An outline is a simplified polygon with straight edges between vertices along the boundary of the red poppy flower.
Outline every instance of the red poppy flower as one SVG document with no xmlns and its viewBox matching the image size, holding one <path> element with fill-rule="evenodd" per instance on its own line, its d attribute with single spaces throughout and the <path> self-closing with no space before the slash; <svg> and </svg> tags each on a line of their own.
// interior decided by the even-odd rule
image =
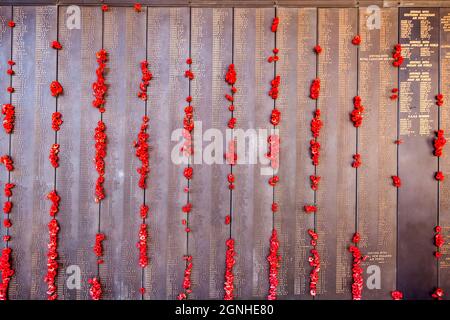
<svg viewBox="0 0 450 320">
<path fill-rule="evenodd" d="M 357 46 L 360 45 L 361 41 L 361 37 L 359 35 L 355 35 L 352 40 L 352 44 Z"/>
<path fill-rule="evenodd" d="M 432 297 L 437 300 L 442 300 L 444 295 L 444 290 L 441 288 L 436 288 L 436 290 L 432 293 Z"/>
<path fill-rule="evenodd" d="M 400 291 L 396 290 L 391 292 L 391 296 L 393 300 L 403 300 L 403 293 Z"/>
<path fill-rule="evenodd" d="M 51 47 L 54 49 L 58 50 L 62 49 L 62 45 L 56 40 L 55 40 L 51 42 Z"/>
<path fill-rule="evenodd" d="M 314 52 L 318 55 L 321 54 L 322 50 L 321 46 L 320 45 L 316 45 L 314 48 Z"/>
<path fill-rule="evenodd" d="M 189 167 L 185 168 L 183 173 L 186 179 L 190 180 L 191 178 L 192 180 L 193 173 L 193 169 L 192 167 Z"/>
<path fill-rule="evenodd" d="M 278 17 L 274 17 L 272 22 L 271 29 L 272 32 L 277 32 L 277 30 L 279 23 L 279 19 Z"/>
<path fill-rule="evenodd" d="M 108 11 L 109 8 L 108 5 L 104 4 L 101 6 L 101 10 L 104 12 Z"/>
<path fill-rule="evenodd" d="M 397 176 L 392 176 L 393 185 L 398 188 L 401 187 L 401 181 L 399 177 Z"/>
<path fill-rule="evenodd" d="M 440 181 L 444 181 L 445 176 L 444 175 L 442 171 L 437 171 L 439 172 L 436 172 L 435 176 L 436 180 Z"/>
<path fill-rule="evenodd" d="M 134 10 L 137 12 L 141 12 L 142 8 L 142 5 L 139 3 L 135 3 L 134 6 Z"/>
<path fill-rule="evenodd" d="M 59 82 L 57 81 L 52 81 L 50 85 L 50 89 L 52 96 L 56 97 L 63 93 L 63 88 Z"/>
<path fill-rule="evenodd" d="M 304 207 L 304 211 L 307 213 L 315 213 L 317 211 L 317 207 L 314 205 L 305 205 Z"/>
<path fill-rule="evenodd" d="M 11 21 L 8 21 L 8 25 L 10 28 L 14 28 L 16 24 L 15 23 L 13 20 L 9 20 Z"/>
<path fill-rule="evenodd" d="M 268 181 L 269 185 L 274 186 L 279 182 L 279 177 L 275 175 L 271 177 L 270 177 Z"/>
</svg>

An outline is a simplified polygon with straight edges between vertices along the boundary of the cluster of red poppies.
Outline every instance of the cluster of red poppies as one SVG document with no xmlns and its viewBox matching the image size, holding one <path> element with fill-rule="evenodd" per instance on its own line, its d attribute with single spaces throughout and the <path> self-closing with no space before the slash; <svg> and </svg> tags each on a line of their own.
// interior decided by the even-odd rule
<svg viewBox="0 0 450 320">
<path fill-rule="evenodd" d="M 55 280 L 57 272 L 59 265 L 57 260 L 58 256 L 57 246 L 58 247 L 57 241 L 59 229 L 60 229 L 57 220 L 54 218 L 50 220 L 48 225 L 49 237 L 47 257 L 47 273 L 44 280 L 47 284 L 48 288 L 47 290 L 48 300 L 56 300 L 58 296 L 57 292 L 57 288 Z"/>
<path fill-rule="evenodd" d="M 226 263 L 225 275 L 224 292 L 225 290 L 224 299 L 225 300 L 233 300 L 234 298 L 234 281 L 233 266 L 234 266 L 236 262 L 235 257 L 236 254 L 234 248 L 234 239 L 230 238 L 226 240 L 226 248 L 227 246 L 226 254 L 226 258 L 225 265 Z"/>
<path fill-rule="evenodd" d="M 393 185 L 398 188 L 401 187 L 401 180 L 399 176 L 393 176 L 391 177 L 392 179 Z"/>
<path fill-rule="evenodd" d="M 141 167 L 136 170 L 140 174 L 140 178 L 138 184 L 141 189 L 146 189 L 146 180 L 150 171 L 149 164 L 149 147 L 148 142 L 149 135 L 147 132 L 149 119 L 148 116 L 143 116 L 142 123 L 140 128 L 140 132 L 139 132 L 137 141 L 134 142 L 134 147 L 136 150 L 136 154 L 137 158 L 141 161 Z"/>
<path fill-rule="evenodd" d="M 2 281 L 0 284 L 0 300 L 8 300 L 8 293 L 9 283 L 15 271 L 12 269 L 11 258 L 12 249 L 7 246 L 2 250 L 2 254 L 0 260 L 0 271 L 2 275 Z M 13 205 L 11 201 L 12 193 L 12 189 L 15 185 L 11 183 L 9 177 L 7 182 L 5 184 L 4 193 L 7 198 L 4 204 L 3 209 L 5 216 L 3 222 L 3 226 L 7 229 L 12 226 L 11 220 L 9 218 Z M 10 103 L 2 105 L 2 114 L 4 115 L 3 124 L 4 129 L 7 134 L 13 134 L 15 123 L 15 107 Z M 10 172 L 14 170 L 14 163 L 9 153 L 9 155 L 0 156 L 0 163 L 5 166 L 6 170 Z M 11 59 L 7 61 L 9 68 L 6 70 L 11 79 L 15 73 L 13 69 L 15 62 Z M 16 90 L 10 85 L 7 89 L 11 99 L 12 93 Z M 3 241 L 6 242 L 10 241 L 11 237 L 8 233 L 3 236 Z M 15 22 L 11 19 L 7 24 L 11 28 L 15 28 Z"/>
<path fill-rule="evenodd" d="M 14 274 L 14 270 L 12 269 L 11 262 L 11 252 L 12 252 L 11 248 L 7 247 L 2 250 L 2 253 L 0 259 L 0 268 L 2 281 L 0 284 L 0 300 L 7 300 L 8 298 L 8 291 L 9 283 L 11 279 Z"/>
<path fill-rule="evenodd" d="M 357 153 L 353 155 L 353 159 L 352 166 L 354 168 L 358 168 L 360 167 L 362 163 L 361 159 L 361 155 L 358 153 Z"/>
<path fill-rule="evenodd" d="M 276 134 L 270 134 L 267 140 L 268 142 L 268 151 L 265 156 L 266 156 L 266 158 L 270 160 L 271 167 L 274 169 L 278 168 L 279 160 L 280 140 L 279 136 Z"/>
<path fill-rule="evenodd" d="M 189 96 L 185 99 L 188 103 L 188 107 L 187 105 L 184 110 L 185 114 L 183 121 L 183 125 L 185 130 L 190 134 L 193 131 L 194 127 L 194 123 L 193 114 L 194 110 L 192 104 L 191 106 L 192 98 L 193 97 Z M 192 77 L 187 76 L 187 77 L 191 82 L 193 78 L 193 74 L 191 70 L 192 59 L 188 58 L 185 62 L 189 65 L 189 69 L 185 71 L 190 73 L 188 74 L 192 74 Z"/>
<path fill-rule="evenodd" d="M 311 132 L 314 138 L 318 138 L 320 134 L 320 131 L 323 125 L 323 123 L 321 119 L 321 111 L 320 109 L 316 109 L 314 113 L 314 117 L 312 119 L 310 124 L 311 130 Z"/>
<path fill-rule="evenodd" d="M 148 68 L 148 64 L 149 65 L 147 60 L 145 60 L 141 62 L 140 67 L 141 67 L 142 75 L 141 81 L 139 87 L 138 97 L 144 101 L 146 101 L 148 97 L 147 94 L 147 89 L 152 79 L 152 74 Z"/>
<path fill-rule="evenodd" d="M 321 79 L 317 78 L 313 80 L 311 85 L 310 88 L 310 98 L 314 100 L 316 100 L 319 98 L 320 92 L 320 80 Z"/>
<path fill-rule="evenodd" d="M 392 54 L 393 60 L 394 58 L 393 65 L 395 67 L 400 67 L 404 60 L 403 56 L 401 54 L 402 48 L 400 44 L 396 44 L 394 47 L 394 49 Z"/>
<path fill-rule="evenodd" d="M 277 288 L 279 283 L 278 276 L 278 270 L 280 266 L 281 257 L 278 253 L 279 248 L 280 244 L 279 243 L 276 229 L 272 229 L 272 234 L 270 240 L 270 245 L 269 254 L 267 258 L 269 265 L 269 289 L 268 300 L 276 300 L 277 296 Z"/>
<path fill-rule="evenodd" d="M 443 149 L 447 141 L 446 140 L 444 136 L 444 130 L 441 129 L 436 132 L 436 138 L 435 138 L 433 143 L 434 149 L 434 155 L 437 157 L 441 157 L 443 153 Z"/>
<path fill-rule="evenodd" d="M 15 107 L 11 104 L 7 103 L 9 104 L 3 104 L 2 109 L 2 114 L 5 116 L 3 120 L 3 126 L 7 134 L 11 134 L 13 132 L 15 123 Z"/>
<path fill-rule="evenodd" d="M 271 30 L 271 31 L 275 33 L 276 32 L 277 32 L 278 27 L 280 19 L 279 21 L 279 17 L 274 17 L 272 21 Z"/>
<path fill-rule="evenodd" d="M 49 211 L 50 218 L 52 217 L 48 225 L 49 239 L 47 246 L 48 249 L 47 254 L 47 273 L 44 280 L 47 285 L 47 300 L 55 300 L 58 298 L 56 281 L 55 280 L 58 272 L 59 264 L 57 260 L 58 258 L 58 235 L 60 228 L 56 216 L 59 210 L 60 197 L 55 189 L 47 193 L 47 199 L 50 200 L 51 204 Z M 59 152 L 60 144 L 55 143 L 50 147 L 49 159 L 51 166 L 56 169 L 59 165 Z M 50 92 L 52 96 L 56 98 L 63 93 L 63 86 L 56 80 L 51 82 L 50 87 Z M 61 113 L 55 111 L 52 115 L 52 128 L 55 132 L 59 131 L 60 127 L 63 122 Z M 51 43 L 51 47 L 56 50 L 62 49 L 61 44 L 56 40 Z"/>
<path fill-rule="evenodd" d="M 145 268 L 148 264 L 148 257 L 147 253 L 148 247 L 147 243 L 148 237 L 147 224 L 145 223 L 141 223 L 139 233 L 139 240 L 137 243 L 137 247 L 139 250 L 139 264 L 141 268 Z"/>
<path fill-rule="evenodd" d="M 362 277 L 363 270 L 360 264 L 367 259 L 367 256 L 363 256 L 357 246 L 360 240 L 360 235 L 356 232 L 353 237 L 352 241 L 355 245 L 349 246 L 349 250 L 352 254 L 353 258 L 352 269 L 352 280 L 353 278 L 352 287 L 352 300 L 361 300 L 362 296 L 363 284 L 363 275 Z"/>
<path fill-rule="evenodd" d="M 7 171 L 13 171 L 14 169 L 14 163 L 12 159 L 9 155 L 4 155 L 0 157 L 0 163 L 4 165 Z"/>
<path fill-rule="evenodd" d="M 231 237 L 226 240 L 226 248 L 227 246 L 226 255 L 225 266 L 224 299 L 227 300 L 234 300 L 234 279 L 233 268 L 235 264 L 235 254 L 234 245 L 235 241 Z M 229 103 L 228 109 L 231 114 L 231 116 L 228 122 L 228 127 L 234 130 L 237 120 L 234 116 L 235 105 L 234 104 L 234 94 L 238 91 L 235 86 L 237 79 L 237 73 L 235 69 L 235 66 L 232 62 L 228 67 L 225 77 L 225 82 L 230 86 L 230 94 L 226 94 L 225 98 Z M 234 149 L 235 145 L 233 140 L 230 145 L 230 150 L 225 156 L 229 161 L 227 162 L 231 165 L 235 165 L 237 159 L 237 155 Z M 235 189 L 235 177 L 230 167 L 230 172 L 227 176 L 228 187 L 231 192 Z M 231 223 L 231 216 L 229 213 L 225 218 L 225 224 L 228 225 Z"/>
<path fill-rule="evenodd" d="M 183 283 L 183 287 L 184 291 L 177 296 L 178 301 L 179 300 L 186 300 L 188 296 L 192 291 L 191 286 L 191 277 L 193 264 L 192 261 L 192 256 L 188 255 L 187 255 L 183 257 L 183 261 L 184 259 L 186 263 L 184 274 Z"/>
<path fill-rule="evenodd" d="M 393 100 L 397 100 L 398 98 L 398 88 L 394 88 L 391 90 L 391 94 L 390 99 Z"/>
<path fill-rule="evenodd" d="M 62 118 L 62 114 L 59 112 L 54 112 L 52 115 L 52 129 L 55 131 L 59 131 L 61 126 L 63 122 Z"/>
<path fill-rule="evenodd" d="M 444 104 L 444 98 L 443 94 L 440 94 L 436 95 L 436 104 L 439 108 L 440 107 Z"/>
<path fill-rule="evenodd" d="M 59 151 L 59 144 L 56 144 L 56 143 L 52 145 L 50 149 L 49 159 L 51 164 L 53 168 L 55 168 L 59 167 L 59 155 L 58 157 Z"/>
<path fill-rule="evenodd" d="M 319 279 L 320 263 L 320 257 L 316 248 L 318 237 L 317 233 L 314 232 L 314 230 L 310 229 L 307 231 L 311 238 L 310 243 L 313 248 L 310 250 L 310 254 L 311 254 L 308 259 L 309 263 L 312 268 L 310 272 L 310 285 L 309 283 L 310 291 L 310 295 L 312 296 L 316 296 L 317 292 L 317 284 Z"/>
<path fill-rule="evenodd" d="M 438 260 L 442 255 L 442 253 L 440 251 L 440 250 L 443 246 L 445 244 L 445 240 L 442 234 L 441 233 L 442 229 L 440 226 L 436 226 L 435 229 L 436 234 L 435 235 L 434 239 L 434 243 L 436 247 L 436 251 L 434 253 L 435 256 Z"/>
<path fill-rule="evenodd" d="M 353 123 L 354 127 L 360 127 L 362 123 L 363 117 L 364 108 L 361 103 L 361 99 L 360 96 L 355 96 L 353 100 L 354 108 L 354 109 L 351 113 L 351 120 Z"/>
<path fill-rule="evenodd" d="M 319 183 L 321 179 L 321 177 L 316 175 L 310 175 L 311 189 L 315 191 L 319 190 L 318 189 Z"/>
<path fill-rule="evenodd" d="M 105 173 L 105 162 L 104 158 L 106 157 L 107 151 L 107 137 L 105 131 L 106 131 L 106 127 L 104 122 L 100 120 L 95 130 L 95 136 L 94 134 L 95 142 L 95 158 L 94 160 L 96 169 L 98 176 L 96 181 L 95 192 L 95 201 L 99 202 L 105 198 L 105 191 L 103 185 L 105 178 L 104 179 Z"/>
<path fill-rule="evenodd" d="M 270 85 L 271 83 L 271 88 L 268 94 L 269 94 L 270 97 L 275 100 L 278 98 L 279 92 L 279 86 L 281 82 L 281 79 L 279 75 L 276 75 L 272 81 L 271 79 Z"/>
<path fill-rule="evenodd" d="M 49 211 L 49 215 L 52 217 L 55 217 L 59 211 L 60 196 L 58 194 L 56 190 L 51 190 L 47 195 L 47 199 L 50 200 L 51 204 Z"/>
<path fill-rule="evenodd" d="M 317 140 L 318 139 L 311 139 L 310 142 L 310 150 L 312 162 L 313 165 L 316 166 L 319 164 L 320 150 L 321 145 L 320 144 Z"/>
<path fill-rule="evenodd" d="M 9 215 L 11 212 L 13 205 L 12 201 L 10 201 L 12 196 L 12 189 L 15 185 L 11 183 L 7 182 L 6 181 L 4 189 L 4 193 L 7 198 L 7 199 L 4 203 L 3 207 L 3 211 L 5 215 L 5 217 L 3 221 L 3 224 L 5 228 L 10 228 L 12 225 L 10 218 L 9 220 Z M 8 171 L 12 171 L 14 168 L 13 162 L 9 156 L 5 155 L 0 158 L 1 163 L 5 165 L 5 166 Z M 6 242 L 10 240 L 10 236 L 9 235 L 5 235 L 2 239 Z"/>
<path fill-rule="evenodd" d="M 101 201 L 105 198 L 105 190 L 103 186 L 105 179 L 105 158 L 107 154 L 107 143 L 106 126 L 102 119 L 100 118 L 95 129 L 94 135 L 95 143 L 95 156 L 94 161 L 96 170 L 98 174 L 95 187 L 95 202 L 99 203 Z M 96 53 L 97 62 L 98 66 L 96 70 L 97 79 L 92 85 L 94 99 L 92 102 L 93 107 L 97 108 L 101 114 L 105 112 L 106 96 L 108 89 L 104 76 L 107 60 L 108 62 L 107 51 L 102 49 Z M 101 233 L 97 233 L 95 239 L 94 252 L 97 257 L 97 264 L 101 264 L 104 262 L 103 258 L 103 251 L 102 242 L 105 238 L 105 235 Z M 100 279 L 94 277 L 94 278 L 88 280 L 91 286 L 90 293 L 92 299 L 97 300 L 101 299 L 102 291 Z M 104 4 L 101 9 L 106 12 L 109 8 Z"/>
<path fill-rule="evenodd" d="M 92 85 L 94 99 L 91 104 L 96 108 L 102 113 L 105 111 L 105 107 L 106 99 L 105 99 L 108 88 L 105 82 L 104 73 L 107 61 L 108 61 L 106 49 L 102 49 L 96 53 L 96 55 L 98 66 L 96 70 L 97 80 Z"/>
<path fill-rule="evenodd" d="M 95 277 L 93 278 L 88 280 L 88 282 L 91 286 L 89 290 L 89 293 L 92 299 L 95 300 L 100 300 L 102 296 L 102 289 L 101 284 L 99 278 Z"/>
<path fill-rule="evenodd" d="M 140 210 L 140 215 L 142 219 L 146 219 L 148 215 L 149 209 L 148 205 L 144 204 L 142 204 Z"/>
<path fill-rule="evenodd" d="M 279 55 L 278 57 L 279 49 L 277 48 L 275 48 L 272 50 L 273 54 L 272 56 L 269 56 L 268 61 L 270 63 L 279 61 Z"/>
<path fill-rule="evenodd" d="M 103 247 L 102 242 L 106 239 L 105 234 L 101 233 L 97 233 L 95 237 L 95 243 L 93 249 L 94 252 L 97 258 L 97 264 L 103 264 L 104 260 L 102 259 L 103 255 Z"/>
</svg>

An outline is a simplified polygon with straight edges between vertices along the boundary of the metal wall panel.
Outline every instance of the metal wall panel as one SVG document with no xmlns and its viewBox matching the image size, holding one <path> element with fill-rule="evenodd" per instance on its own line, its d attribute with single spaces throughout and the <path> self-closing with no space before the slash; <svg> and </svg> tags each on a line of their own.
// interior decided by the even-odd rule
<svg viewBox="0 0 450 320">
<path fill-rule="evenodd" d="M 450 288 L 450 253 L 449 249 L 450 239 L 450 187 L 447 179 L 440 183 L 439 210 L 440 208 L 437 225 L 441 226 L 443 236 L 445 240 L 445 244 L 440 250 L 442 256 L 438 264 L 438 281 L 437 285 L 442 288 L 445 292 L 449 292 Z M 440 79 L 440 92 L 446 96 L 450 96 L 450 19 L 450 10 L 441 8 L 440 11 Z M 450 130 L 450 114 L 448 108 L 448 102 L 446 101 L 440 111 L 440 128 L 443 129 L 447 137 Z M 440 160 L 440 169 L 447 178 L 450 174 L 450 169 L 449 152 L 444 152 Z"/>
<path fill-rule="evenodd" d="M 318 191 L 318 204 L 320 212 L 317 216 L 318 249 L 321 255 L 321 279 L 319 285 L 319 298 L 326 299 L 347 299 L 352 296 L 347 289 L 351 284 L 351 254 L 348 250 L 355 228 L 355 169 L 351 167 L 352 156 L 355 152 L 356 142 L 356 131 L 351 122 L 349 116 L 353 108 L 352 100 L 356 93 L 357 86 L 356 49 L 350 42 L 356 32 L 357 11 L 353 9 L 319 9 L 319 35 L 318 42 L 324 50 L 319 59 L 319 69 L 318 76 L 321 80 L 321 90 L 318 107 L 322 110 L 323 127 L 321 135 L 321 159 L 316 174 L 322 177 Z"/>
<path fill-rule="evenodd" d="M 396 201 L 397 190 L 391 184 L 390 177 L 396 174 L 397 166 L 396 128 L 397 124 L 397 100 L 390 100 L 391 90 L 397 87 L 397 69 L 391 66 L 391 54 L 393 46 L 397 41 L 397 9 L 382 9 L 381 14 L 381 28 L 369 29 L 367 21 L 372 11 L 367 12 L 365 8 L 360 8 L 360 33 L 363 40 L 360 46 L 359 60 L 359 86 L 363 104 L 365 108 L 363 124 L 359 130 L 358 148 L 362 158 L 362 165 L 358 170 L 358 229 L 362 238 L 360 245 L 361 251 L 369 256 L 364 265 L 366 282 L 363 295 L 363 299 L 390 299 L 390 291 L 396 290 Z"/>
<path fill-rule="evenodd" d="M 399 147 L 399 176 L 403 182 L 398 191 L 398 259 L 397 272 L 400 291 L 409 292 L 407 298 L 429 298 L 432 291 L 437 282 L 437 268 L 436 261 L 433 257 L 434 246 L 432 239 L 437 219 L 438 205 L 437 181 L 433 178 L 437 168 L 437 159 L 433 154 L 433 140 L 435 136 L 434 132 L 438 129 L 438 110 L 435 104 L 435 96 L 438 90 L 438 67 L 439 9 L 428 9 L 424 10 L 401 8 L 400 13 L 400 20 L 404 27 L 399 38 L 404 50 L 405 60 L 399 71 L 400 109 L 400 138 L 404 141 Z M 416 19 L 420 15 L 422 19 Z"/>
<path fill-rule="evenodd" d="M 276 42 L 270 28 L 275 8 L 234 8 L 223 8 L 145 8 L 139 14 L 130 7 L 111 7 L 105 14 L 97 7 L 81 7 L 81 29 L 68 29 L 66 6 L 59 7 L 59 22 L 55 6 L 16 6 L 13 11 L 16 27 L 12 30 L 5 25 L 11 17 L 11 7 L 0 8 L 0 73 L 5 74 L 12 44 L 15 67 L 13 103 L 16 107 L 16 130 L 12 137 L 12 154 L 17 169 L 10 176 L 15 184 L 11 231 L 15 275 L 10 285 L 11 299 L 46 299 L 45 284 L 49 202 L 45 195 L 53 188 L 54 172 L 48 161 L 48 151 L 55 138 L 50 126 L 57 100 L 50 96 L 49 83 L 57 77 L 65 91 L 56 104 L 65 121 L 57 135 L 61 150 L 55 185 L 61 197 L 60 214 L 58 294 L 60 299 L 89 299 L 88 279 L 98 274 L 93 247 L 98 227 L 106 234 L 104 263 L 99 270 L 106 299 L 141 299 L 140 286 L 146 287 L 144 299 L 174 299 L 182 290 L 185 254 L 193 255 L 192 298 L 222 299 L 226 245 L 230 229 L 223 221 L 231 208 L 226 178 L 230 168 L 228 164 L 217 164 L 195 163 L 190 198 L 194 208 L 190 214 L 191 233 L 188 238 L 180 221 L 186 216 L 180 209 L 186 202 L 184 165 L 171 163 L 178 141 L 172 141 L 172 131 L 181 128 L 190 83 L 184 76 L 186 60 L 191 54 L 195 76 L 191 89 L 197 124 L 195 131 L 199 144 L 209 128 L 224 132 L 230 115 L 224 95 L 230 90 L 223 78 L 234 53 L 237 76 L 236 113 L 238 129 L 272 129 L 269 120 L 274 101 L 267 95 L 275 71 L 267 60 Z M 433 176 L 439 165 L 432 153 L 433 131 L 438 128 L 438 113 L 433 101 L 441 83 L 441 92 L 447 97 L 448 23 L 444 19 L 438 29 L 439 9 L 430 9 L 434 16 L 425 17 L 431 27 L 430 65 L 422 67 L 430 76 L 421 78 L 422 86 L 408 92 L 408 77 L 419 69 L 411 60 L 428 61 L 413 44 L 408 46 L 409 36 L 401 36 L 407 58 L 400 71 L 400 125 L 397 129 L 396 101 L 389 100 L 390 90 L 397 86 L 398 70 L 392 67 L 391 52 L 397 40 L 397 8 L 382 8 L 380 29 L 367 30 L 365 8 L 355 9 L 277 8 L 281 20 L 276 44 L 280 51 L 277 72 L 281 77 L 280 96 L 276 103 L 282 114 L 279 182 L 274 195 L 280 207 L 273 222 L 271 207 L 273 193 L 262 170 L 267 140 L 261 136 L 258 163 L 235 166 L 236 188 L 233 193 L 231 236 L 236 240 L 235 292 L 238 299 L 267 297 L 269 239 L 274 225 L 278 231 L 282 259 L 279 275 L 279 299 L 309 299 L 309 227 L 318 229 L 321 266 L 318 299 L 351 299 L 351 253 L 347 250 L 356 229 L 362 234 L 360 249 L 370 257 L 363 265 L 365 283 L 370 275 L 367 267 L 380 266 L 380 289 L 368 289 L 366 282 L 362 299 L 389 299 L 391 290 L 401 289 L 407 298 L 429 298 L 436 285 L 449 290 L 447 183 L 441 181 L 439 190 Z M 142 272 L 138 264 L 137 238 L 140 224 L 139 209 L 145 193 L 137 186 L 139 163 L 133 147 L 146 105 L 136 97 L 141 76 L 139 62 L 147 57 L 154 77 L 149 88 L 150 175 L 145 199 L 149 206 L 149 266 Z M 106 161 L 106 197 L 100 208 L 95 202 L 94 129 L 101 115 L 91 105 L 96 63 L 95 54 L 103 45 L 109 53 L 106 77 L 109 88 L 104 119 L 109 140 Z M 308 177 L 315 172 L 309 156 L 310 122 L 317 103 L 309 98 L 309 87 L 316 73 L 321 80 L 321 95 L 318 103 L 324 123 L 319 140 L 322 146 L 317 174 L 322 177 L 317 194 L 317 217 L 305 213 L 302 206 L 315 202 Z M 357 137 L 349 116 L 358 87 L 365 109 L 364 120 Z M 446 241 L 439 264 L 433 257 L 433 227 L 441 224 Z M 397 193 L 390 178 L 397 171 L 396 129 L 402 130 L 398 164 L 403 184 L 399 191 L 397 226 Z M 413 114 L 420 106 L 420 116 L 430 120 L 417 134 L 405 131 L 405 123 L 419 123 Z M 9 102 L 8 76 L 0 77 L 0 103 Z M 71 289 L 66 285 L 74 271 L 81 270 L 81 289 Z M 351 165 L 357 144 L 363 163 L 357 174 Z M 440 126 L 447 132 L 449 113 L 442 107 Z M 57 54 L 49 45 L 58 35 L 64 49 Z M 2 153 L 8 152 L 9 137 L 2 132 L 0 139 Z M 359 30 L 363 40 L 358 50 L 350 41 Z M 439 166 L 448 175 L 446 151 Z M 325 50 L 317 57 L 312 50 L 317 42 Z M 201 151 L 208 153 L 211 141 L 204 140 Z M 438 63 L 439 31 L 440 39 L 441 70 Z M 412 40 L 419 30 L 413 21 Z M 449 14 L 447 9 L 441 9 L 441 20 Z M 425 96 L 425 106 L 418 103 Z M 3 172 L 1 182 L 8 178 Z"/>
</svg>

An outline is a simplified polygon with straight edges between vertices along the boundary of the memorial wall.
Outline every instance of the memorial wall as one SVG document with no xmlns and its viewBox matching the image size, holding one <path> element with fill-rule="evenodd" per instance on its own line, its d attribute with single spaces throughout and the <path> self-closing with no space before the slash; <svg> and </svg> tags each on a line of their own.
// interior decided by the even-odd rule
<svg viewBox="0 0 450 320">
<path fill-rule="evenodd" d="M 448 299 L 450 288 L 450 147 L 444 143 L 450 132 L 450 8 L 426 7 L 228 7 L 138 6 L 0 5 L 0 99 L 3 125 L 0 136 L 2 202 L 3 208 L 0 297 L 11 299 L 225 299 L 393 299 Z"/>
</svg>

